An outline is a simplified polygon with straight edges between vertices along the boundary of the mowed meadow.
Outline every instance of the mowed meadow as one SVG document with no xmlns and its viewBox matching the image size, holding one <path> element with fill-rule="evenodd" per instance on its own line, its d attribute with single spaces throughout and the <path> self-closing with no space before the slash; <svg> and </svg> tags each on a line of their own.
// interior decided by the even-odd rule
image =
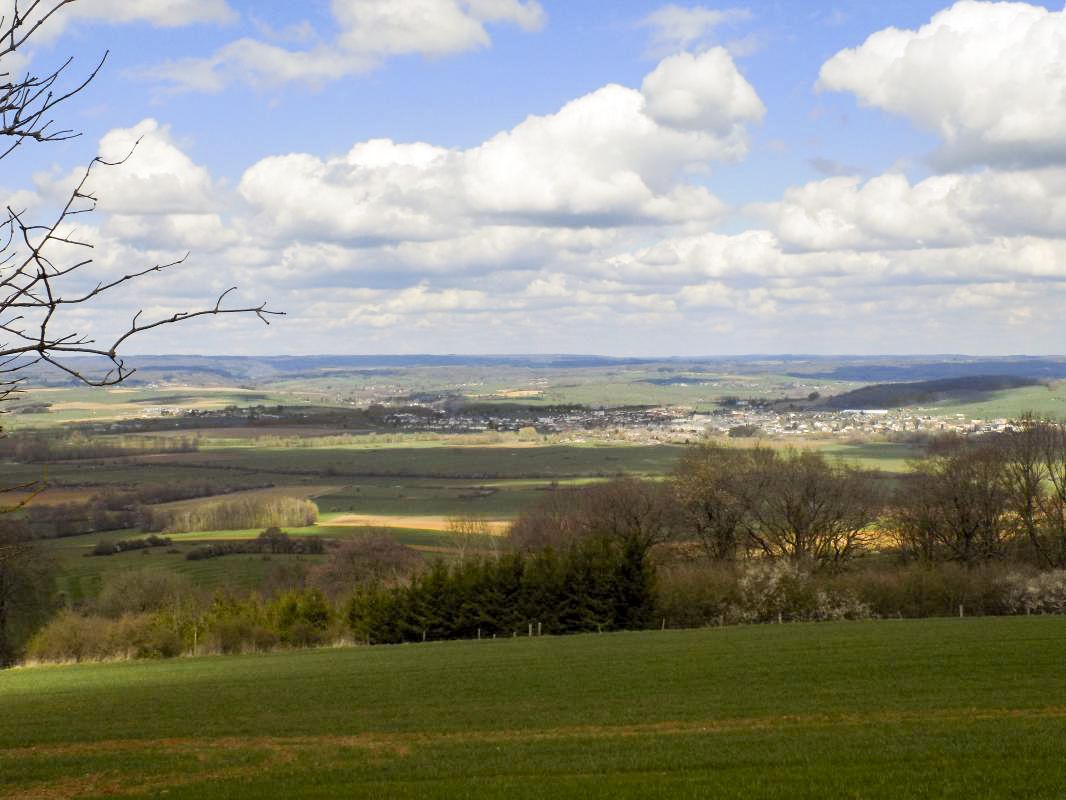
<svg viewBox="0 0 1066 800">
<path fill-rule="evenodd" d="M 328 797 L 857 797 L 1058 798 L 1066 787 L 1066 618 L 1032 617 L 793 624 L 327 649 L 256 655 L 12 670 L 0 675 L 0 795 L 16 800 L 118 796 L 187 798 Z"/>
</svg>

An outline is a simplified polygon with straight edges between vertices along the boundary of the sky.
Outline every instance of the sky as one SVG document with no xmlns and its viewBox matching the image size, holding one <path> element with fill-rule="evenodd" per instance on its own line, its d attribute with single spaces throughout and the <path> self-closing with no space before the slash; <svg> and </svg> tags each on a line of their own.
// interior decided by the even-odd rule
<svg viewBox="0 0 1066 800">
<path fill-rule="evenodd" d="M 0 162 L 0 200 L 36 219 L 53 215 L 94 155 L 124 163 L 95 169 L 89 180 L 98 209 L 70 223 L 93 248 L 94 263 L 71 276 L 69 292 L 187 254 L 184 263 L 72 308 L 56 323 L 105 343 L 142 309 L 142 320 L 209 306 L 232 285 L 226 302 L 284 310 L 269 326 L 242 315 L 195 320 L 130 339 L 124 352 L 221 354 L 578 353 L 642 357 L 740 354 L 1063 353 L 1066 316 L 1066 11 L 1057 3 L 756 0 L 727 5 L 598 0 L 316 0 L 301 3 L 218 0 L 75 0 L 44 23 L 26 47 L 0 58 L 0 71 L 46 73 L 73 57 L 60 80 L 72 87 L 108 54 L 93 82 L 54 111 L 55 126 L 81 133 L 72 140 L 24 145 Z"/>
</svg>

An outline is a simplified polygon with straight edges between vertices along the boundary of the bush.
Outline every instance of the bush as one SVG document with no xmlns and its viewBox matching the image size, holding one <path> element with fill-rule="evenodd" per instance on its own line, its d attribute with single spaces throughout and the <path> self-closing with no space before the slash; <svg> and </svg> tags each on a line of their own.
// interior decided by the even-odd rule
<svg viewBox="0 0 1066 800">
<path fill-rule="evenodd" d="M 872 609 L 851 586 L 819 573 L 811 573 L 785 560 L 760 560 L 742 564 L 732 565 L 705 561 L 673 566 L 660 571 L 658 584 L 659 598 L 656 614 L 666 619 L 671 626 L 687 627 L 726 624 L 786 621 L 820 621 L 869 618 L 873 613 Z"/>
<path fill-rule="evenodd" d="M 1009 610 L 1013 613 L 1066 614 L 1066 570 L 1059 569 L 1032 576 L 1014 574 L 1006 576 L 1003 582 L 1006 597 L 1005 602 Z"/>
<path fill-rule="evenodd" d="M 237 654 L 247 652 L 258 652 L 267 651 L 277 646 L 280 640 L 278 634 L 262 625 L 243 618 L 215 621 L 208 630 L 203 647 L 208 652 L 215 652 L 225 654 Z"/>
<path fill-rule="evenodd" d="M 685 628 L 736 623 L 735 610 L 739 605 L 738 578 L 739 568 L 733 565 L 702 562 L 691 562 L 660 570 L 658 582 L 658 602 L 655 615 L 666 619 L 668 626 Z"/>
<path fill-rule="evenodd" d="M 961 604 L 966 614 L 999 614 L 1007 612 L 1002 576 L 1003 568 L 994 565 L 972 568 L 952 563 L 944 563 L 933 566 L 920 564 L 860 572 L 840 578 L 879 616 L 923 617 L 956 615 Z"/>
<path fill-rule="evenodd" d="M 30 640 L 26 650 L 27 658 L 40 661 L 53 662 L 93 660 L 103 658 L 108 655 L 106 642 L 108 621 L 100 617 L 85 617 L 69 610 L 63 610 L 55 617 Z"/>
<path fill-rule="evenodd" d="M 150 658 L 171 657 L 179 655 L 182 649 L 181 639 L 178 633 L 153 616 L 144 614 L 127 614 L 116 620 L 95 616 L 83 616 L 66 609 L 58 615 L 30 641 L 27 651 L 28 657 L 33 660 L 54 662 L 98 660 L 112 658 Z"/>
<path fill-rule="evenodd" d="M 333 611 L 322 592 L 316 589 L 301 591 L 290 591 L 278 597 L 272 605 L 271 612 L 275 629 L 278 633 L 282 642 L 293 646 L 304 647 L 323 643 L 328 638 L 328 634 L 333 618 Z"/>
<path fill-rule="evenodd" d="M 164 610 L 195 594 L 195 590 L 187 579 L 180 575 L 155 569 L 146 568 L 138 570 L 120 573 L 109 577 L 95 603 L 96 610 L 105 617 L 117 618 L 126 613 L 146 613 Z"/>
<path fill-rule="evenodd" d="M 763 622 L 781 619 L 810 619 L 816 604 L 816 592 L 809 575 L 792 562 L 785 560 L 763 560 L 747 564 L 741 572 L 738 583 L 739 605 L 737 615 L 743 622 Z"/>
<path fill-rule="evenodd" d="M 321 554 L 326 550 L 321 538 L 316 536 L 292 537 L 276 528 L 272 528 L 252 540 L 221 541 L 195 548 L 187 552 L 186 560 L 202 560 L 234 554 L 258 554 L 262 553 L 299 555 L 306 554 Z M 263 560 L 269 560 L 269 555 L 265 555 Z"/>
</svg>

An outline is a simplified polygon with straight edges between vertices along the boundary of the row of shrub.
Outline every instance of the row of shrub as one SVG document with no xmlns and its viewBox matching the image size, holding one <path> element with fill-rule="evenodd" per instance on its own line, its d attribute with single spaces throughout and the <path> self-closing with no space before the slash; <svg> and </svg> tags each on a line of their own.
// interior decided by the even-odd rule
<svg viewBox="0 0 1066 800">
<path fill-rule="evenodd" d="M 89 614 L 64 609 L 30 641 L 26 655 L 30 661 L 61 661 L 169 657 L 181 654 L 235 653 L 320 645 L 347 640 L 374 643 L 522 635 L 531 630 L 545 634 L 661 627 L 677 628 L 738 624 L 953 615 L 1024 614 L 1066 614 L 1066 570 L 1025 574 L 991 566 L 973 570 L 950 565 L 896 569 L 871 568 L 848 575 L 812 574 L 784 561 L 753 562 L 732 567 L 692 562 L 651 574 L 598 544 L 563 554 L 545 552 L 533 558 L 512 554 L 494 560 L 474 560 L 448 567 L 438 563 L 403 586 L 385 588 L 379 583 L 363 584 L 350 597 L 332 600 L 317 586 L 288 586 L 271 595 L 220 593 L 206 601 L 178 576 L 145 570 L 114 577 Z"/>
<path fill-rule="evenodd" d="M 880 565 L 834 574 L 806 571 L 787 561 L 764 561 L 730 565 L 701 562 L 678 563 L 660 572 L 656 612 L 670 627 L 698 627 L 710 625 L 787 621 L 813 621 L 868 618 L 914 618 L 963 615 L 1066 614 L 1066 569 L 1039 573 L 996 564 L 970 568 L 954 564 L 926 565 Z"/>
<path fill-rule="evenodd" d="M 314 536 L 293 537 L 273 527 L 251 540 L 220 541 L 197 547 L 186 553 L 186 560 L 201 560 L 236 554 L 260 554 L 264 553 L 281 554 L 317 555 L 326 552 L 322 538 Z"/>
<path fill-rule="evenodd" d="M 155 436 L 126 436 L 92 437 L 80 432 L 71 433 L 43 431 L 17 433 L 0 440 L 0 458 L 10 459 L 23 463 L 38 463 L 62 460 L 81 460 L 111 458 L 150 454 L 167 453 L 194 452 L 198 450 L 198 439 L 189 437 Z"/>
<path fill-rule="evenodd" d="M 97 543 L 89 554 L 93 556 L 107 556 L 130 551 L 169 546 L 173 543 L 170 538 L 151 534 L 146 537 L 113 541 L 102 540 Z"/>
<path fill-rule="evenodd" d="M 266 602 L 255 594 L 241 599 L 225 594 L 217 595 L 210 607 L 200 612 L 177 606 L 152 612 L 127 612 L 115 618 L 98 614 L 84 615 L 71 610 L 63 610 L 29 642 L 27 661 L 53 662 L 172 657 L 183 654 L 228 654 L 269 650 L 279 647 L 309 647 L 331 642 L 344 634 L 337 624 L 338 617 L 321 592 L 311 589 L 306 591 L 286 592 Z"/>
</svg>

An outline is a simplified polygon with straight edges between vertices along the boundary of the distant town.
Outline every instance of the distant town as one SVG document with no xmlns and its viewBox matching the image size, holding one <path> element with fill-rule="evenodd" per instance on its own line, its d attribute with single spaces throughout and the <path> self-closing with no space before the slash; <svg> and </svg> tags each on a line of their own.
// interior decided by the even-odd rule
<svg viewBox="0 0 1066 800">
<path fill-rule="evenodd" d="M 1008 430 L 1016 424 L 1008 418 L 977 419 L 961 414 L 944 416 L 912 409 L 779 410 L 770 405 L 740 400 L 728 407 L 702 413 L 685 406 L 593 408 L 576 405 L 542 407 L 483 404 L 471 408 L 430 400 L 397 400 L 354 409 L 308 409 L 297 406 L 266 406 L 236 407 L 207 411 L 171 406 L 145 407 L 139 420 L 127 420 L 113 427 L 211 427 L 229 425 L 264 427 L 296 425 L 340 424 L 351 433 L 392 432 L 463 434 L 522 433 L 529 437 L 551 437 L 559 443 L 580 443 L 590 441 L 622 441 L 650 443 L 685 442 L 707 436 L 797 438 L 854 438 L 883 437 L 904 439 L 914 436 L 949 433 L 969 435 Z"/>
</svg>

